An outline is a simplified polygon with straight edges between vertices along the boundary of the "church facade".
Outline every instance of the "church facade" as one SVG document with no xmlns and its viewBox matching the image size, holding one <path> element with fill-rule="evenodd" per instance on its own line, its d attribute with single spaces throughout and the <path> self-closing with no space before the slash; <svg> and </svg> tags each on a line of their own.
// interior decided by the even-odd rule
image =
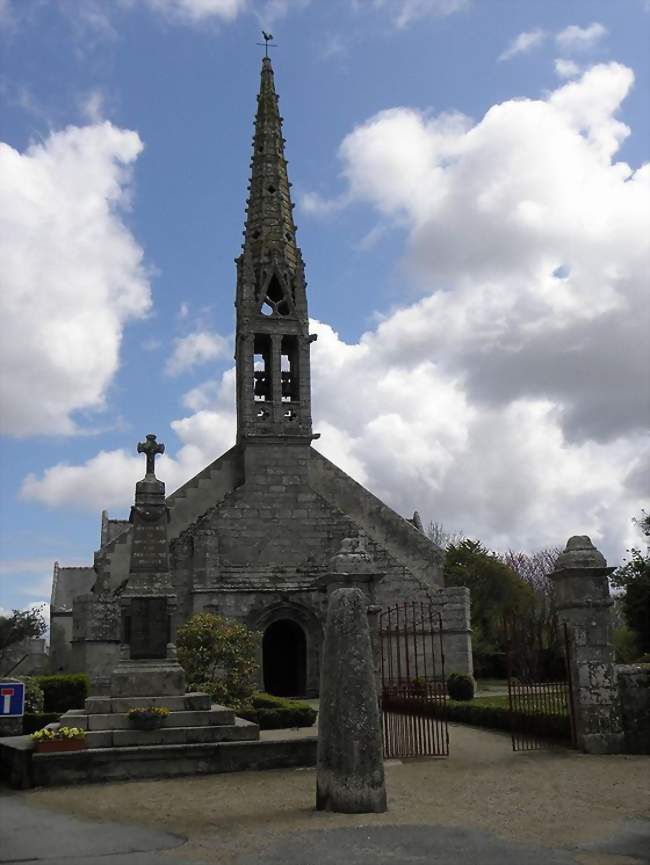
<svg viewBox="0 0 650 865">
<path fill-rule="evenodd" d="M 468 590 L 442 586 L 442 551 L 428 539 L 416 523 L 397 514 L 312 447 L 310 345 L 318 337 L 310 333 L 303 259 L 296 238 L 281 121 L 270 58 L 263 58 L 258 99 L 243 249 L 237 261 L 236 315 L 237 443 L 166 499 L 169 566 L 175 599 L 176 626 L 198 611 L 211 610 L 242 621 L 262 633 L 260 686 L 277 693 L 317 695 L 327 598 L 325 586 L 342 547 L 356 550 L 376 577 L 370 600 L 381 607 L 407 600 L 433 602 L 443 615 L 447 671 L 472 672 Z M 102 513 L 101 543 L 92 568 L 66 568 L 55 564 L 51 606 L 51 655 L 53 672 L 88 669 L 99 681 L 119 655 L 119 635 L 102 634 L 103 652 L 89 655 L 81 599 L 96 586 L 116 593 L 128 585 L 132 558 L 133 522 L 110 519 Z"/>
</svg>

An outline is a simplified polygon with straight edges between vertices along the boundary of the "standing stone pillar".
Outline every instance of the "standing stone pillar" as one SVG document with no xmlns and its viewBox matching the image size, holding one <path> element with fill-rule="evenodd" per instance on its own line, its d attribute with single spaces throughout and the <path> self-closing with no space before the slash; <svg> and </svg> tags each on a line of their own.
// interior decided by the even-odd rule
<svg viewBox="0 0 650 865">
<path fill-rule="evenodd" d="M 367 600 L 359 588 L 338 588 L 331 593 L 329 601 L 321 678 L 317 770 L 317 809 L 348 813 L 384 812 L 387 808 L 383 764 L 380 720 L 367 615 Z"/>
<path fill-rule="evenodd" d="M 624 749 L 624 743 L 618 697 L 612 638 L 611 607 L 613 603 L 609 594 L 608 576 L 613 570 L 587 536 L 573 536 L 568 541 L 565 551 L 558 557 L 552 577 L 556 595 L 556 607 L 561 621 L 568 624 L 570 632 L 570 673 L 572 680 L 578 746 L 588 753 L 621 753 Z"/>
<path fill-rule="evenodd" d="M 368 603 L 367 612 L 377 689 L 380 694 L 381 656 L 381 647 L 379 629 L 379 615 L 382 608 L 374 603 L 376 586 L 386 574 L 378 571 L 376 564 L 366 549 L 366 538 L 362 536 L 343 538 L 336 554 L 329 559 L 329 572 L 317 579 L 315 585 L 322 590 L 326 591 L 329 599 L 335 590 L 342 587 L 354 587 L 362 591 Z"/>
</svg>

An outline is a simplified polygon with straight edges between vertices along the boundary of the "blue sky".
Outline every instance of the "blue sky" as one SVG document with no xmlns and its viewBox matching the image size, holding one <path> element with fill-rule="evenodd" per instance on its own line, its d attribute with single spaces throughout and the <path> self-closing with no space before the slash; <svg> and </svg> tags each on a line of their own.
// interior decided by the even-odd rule
<svg viewBox="0 0 650 865">
<path fill-rule="evenodd" d="M 234 258 L 239 252 L 261 50 L 257 45 L 261 25 L 272 29 L 278 46 L 272 52 L 314 327 L 321 335 L 314 349 L 314 414 L 322 451 L 406 516 L 414 511 L 503 550 L 563 544 L 572 533 L 589 533 L 614 564 L 635 537 L 630 521 L 648 499 L 647 313 L 649 84 L 650 6 L 643 0 L 553 2 L 532 0 L 274 0 L 0 0 L 2 126 L 0 130 L 0 267 L 5 307 L 0 578 L 0 607 L 7 609 L 47 598 L 52 564 L 92 563 L 102 506 L 124 517 L 141 468 L 134 446 L 150 430 L 168 445 L 159 470 L 170 491 L 233 443 L 232 351 Z"/>
</svg>

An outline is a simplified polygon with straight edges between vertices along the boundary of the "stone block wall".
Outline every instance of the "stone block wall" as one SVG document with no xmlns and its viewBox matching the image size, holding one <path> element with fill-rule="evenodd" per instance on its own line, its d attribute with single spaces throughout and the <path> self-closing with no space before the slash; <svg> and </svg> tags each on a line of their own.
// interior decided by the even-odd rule
<svg viewBox="0 0 650 865">
<path fill-rule="evenodd" d="M 631 665 L 621 665 L 616 667 L 617 678 L 626 752 L 634 754 L 650 754 L 650 664 L 633 664 Z"/>
</svg>

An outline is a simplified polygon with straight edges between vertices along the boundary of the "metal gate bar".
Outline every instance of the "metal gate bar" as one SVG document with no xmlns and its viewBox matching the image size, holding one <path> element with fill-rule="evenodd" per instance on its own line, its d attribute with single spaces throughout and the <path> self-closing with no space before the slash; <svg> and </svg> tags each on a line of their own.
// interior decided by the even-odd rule
<svg viewBox="0 0 650 865">
<path fill-rule="evenodd" d="M 513 642 L 514 627 L 510 632 L 507 655 L 508 671 L 508 690 L 511 730 L 512 747 L 514 751 L 538 750 L 548 746 L 548 739 L 567 738 L 574 747 L 576 743 L 575 718 L 573 708 L 573 696 L 570 669 L 570 641 L 566 623 L 562 630 L 564 646 L 565 678 L 552 681 L 542 681 L 527 677 L 517 678 L 514 673 L 517 647 Z"/>
<path fill-rule="evenodd" d="M 381 612 L 379 618 L 379 635 L 381 650 L 381 673 L 382 681 L 381 702 L 384 754 L 385 758 L 428 756 L 447 756 L 449 752 L 442 624 L 441 614 L 431 604 L 422 602 L 403 602 Z"/>
</svg>

